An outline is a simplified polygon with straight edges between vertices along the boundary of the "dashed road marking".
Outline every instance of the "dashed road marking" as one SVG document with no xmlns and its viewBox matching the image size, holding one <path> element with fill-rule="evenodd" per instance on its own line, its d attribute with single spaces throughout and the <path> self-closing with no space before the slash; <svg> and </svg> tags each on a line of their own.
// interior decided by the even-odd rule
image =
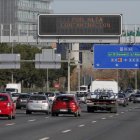
<svg viewBox="0 0 140 140">
<path fill-rule="evenodd" d="M 51 138 L 49 137 L 45 137 L 40 139 L 38 140 L 47 140 Z"/>
<path fill-rule="evenodd" d="M 102 118 L 100 119 L 105 120 L 107 118 Z"/>
<path fill-rule="evenodd" d="M 98 121 L 92 121 L 92 123 L 96 123 Z"/>
<path fill-rule="evenodd" d="M 108 116 L 112 118 L 114 116 L 112 115 L 110 116 Z"/>
<path fill-rule="evenodd" d="M 67 133 L 71 131 L 69 128 L 68 130 L 65 130 L 61 132 L 63 133 Z"/>
<path fill-rule="evenodd" d="M 121 112 L 121 114 L 124 114 L 124 112 Z"/>
<path fill-rule="evenodd" d="M 37 120 L 35 119 L 31 119 L 33 120 L 28 120 L 29 122 L 33 122 Z"/>
<path fill-rule="evenodd" d="M 84 127 L 86 125 L 82 124 L 77 127 Z"/>
<path fill-rule="evenodd" d="M 10 124 L 6 124 L 6 126 L 11 126 L 16 124 L 14 123 L 8 123 Z"/>
</svg>

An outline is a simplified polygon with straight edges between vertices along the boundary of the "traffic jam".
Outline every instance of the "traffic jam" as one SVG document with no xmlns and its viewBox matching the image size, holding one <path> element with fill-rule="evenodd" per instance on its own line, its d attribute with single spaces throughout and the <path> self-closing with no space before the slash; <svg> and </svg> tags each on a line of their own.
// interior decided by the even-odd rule
<svg viewBox="0 0 140 140">
<path fill-rule="evenodd" d="M 76 117 L 78 117 L 82 116 L 83 109 L 83 105 L 86 110 L 87 113 L 92 112 L 102 112 L 106 111 L 112 113 L 117 113 L 119 107 L 123 107 L 130 106 L 133 102 L 133 104 L 140 103 L 140 90 L 126 89 L 125 91 L 121 90 L 118 90 L 118 85 L 116 81 L 112 80 L 100 80 L 98 79 L 93 81 L 90 87 L 90 91 L 86 89 L 88 87 L 84 85 L 80 86 L 81 90 L 74 93 L 70 93 L 54 92 L 44 92 L 22 93 L 15 92 L 17 89 L 17 91 L 21 91 L 21 87 L 17 84 L 12 84 L 10 85 L 14 87 L 9 87 L 4 91 L 0 93 L 0 118 L 6 118 L 10 120 L 16 118 L 16 112 L 17 114 L 20 110 L 24 110 L 26 115 L 35 114 L 42 114 L 50 115 L 53 117 L 64 115 L 68 115 Z M 18 86 L 16 90 L 16 87 L 13 86 Z M 102 90 L 101 88 L 100 84 L 101 86 L 102 84 Z"/>
</svg>

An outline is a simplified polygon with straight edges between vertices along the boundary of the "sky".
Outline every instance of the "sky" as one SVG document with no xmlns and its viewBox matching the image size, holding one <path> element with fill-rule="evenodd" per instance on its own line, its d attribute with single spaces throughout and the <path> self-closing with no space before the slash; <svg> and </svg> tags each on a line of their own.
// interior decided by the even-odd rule
<svg viewBox="0 0 140 140">
<path fill-rule="evenodd" d="M 52 10 L 53 8 L 54 14 L 68 14 L 66 13 L 73 14 L 71 13 L 80 14 L 116 14 L 122 14 L 123 16 L 123 24 L 140 24 L 140 0 L 53 0 L 52 4 L 51 5 Z"/>
</svg>

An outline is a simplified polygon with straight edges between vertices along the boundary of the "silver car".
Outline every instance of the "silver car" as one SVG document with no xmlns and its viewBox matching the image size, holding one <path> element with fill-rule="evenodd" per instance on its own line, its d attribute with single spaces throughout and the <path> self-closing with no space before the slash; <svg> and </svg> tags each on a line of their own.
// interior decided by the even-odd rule
<svg viewBox="0 0 140 140">
<path fill-rule="evenodd" d="M 47 114 L 49 114 L 50 110 L 51 110 L 50 107 L 50 103 L 48 99 L 45 95 L 35 94 L 36 95 L 31 95 L 29 98 L 27 102 L 26 109 L 26 114 L 31 114 L 33 112 L 43 112 Z"/>
<path fill-rule="evenodd" d="M 140 103 L 140 94 L 135 94 L 133 101 L 133 103 Z"/>
</svg>

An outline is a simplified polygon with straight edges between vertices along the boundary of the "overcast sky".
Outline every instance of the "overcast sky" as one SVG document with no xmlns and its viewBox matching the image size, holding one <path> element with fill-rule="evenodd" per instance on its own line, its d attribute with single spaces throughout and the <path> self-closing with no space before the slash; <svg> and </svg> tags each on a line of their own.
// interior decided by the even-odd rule
<svg viewBox="0 0 140 140">
<path fill-rule="evenodd" d="M 140 24 L 140 0 L 53 0 L 52 5 L 51 3 L 52 10 L 53 8 L 54 13 L 59 13 L 57 14 L 63 13 L 61 14 L 67 13 L 72 14 L 70 13 L 75 13 L 80 14 L 84 13 L 89 14 L 87 13 L 98 14 L 123 14 L 123 24 Z"/>
</svg>

